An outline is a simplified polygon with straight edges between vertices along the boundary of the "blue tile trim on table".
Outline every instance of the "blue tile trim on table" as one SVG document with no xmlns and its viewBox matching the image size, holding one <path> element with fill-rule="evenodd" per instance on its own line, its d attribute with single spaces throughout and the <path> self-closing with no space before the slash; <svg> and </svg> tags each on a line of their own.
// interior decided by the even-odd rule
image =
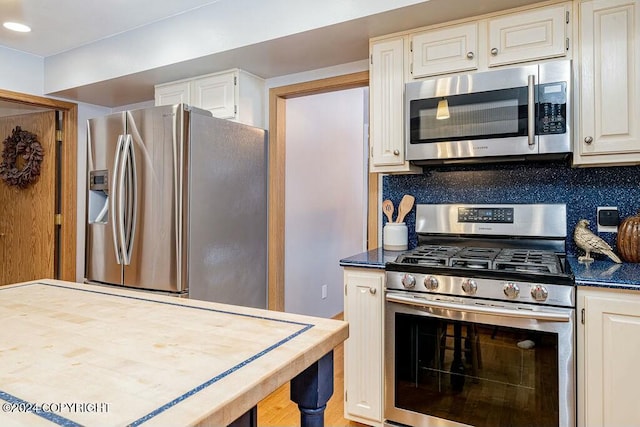
<svg viewBox="0 0 640 427">
<path fill-rule="evenodd" d="M 421 175 L 387 175 L 383 177 L 382 199 L 391 199 L 396 208 L 404 194 L 414 195 L 416 204 L 449 203 L 489 204 L 496 203 L 565 203 L 567 207 L 567 254 L 582 253 L 576 247 L 572 237 L 574 227 L 579 219 L 589 219 L 591 231 L 596 232 L 596 207 L 601 206 L 617 206 L 621 219 L 633 215 L 640 209 L 640 167 L 634 166 L 615 167 L 573 168 L 565 161 L 551 162 L 514 163 L 427 167 Z M 405 219 L 409 230 L 409 249 L 418 245 L 415 233 L 415 206 Z M 615 249 L 616 233 L 598 233 Z M 382 227 L 387 221 L 384 217 Z"/>
<path fill-rule="evenodd" d="M 25 401 L 15 396 L 0 390 L 0 399 L 8 403 L 3 404 L 3 412 L 30 412 L 51 422 L 60 426 L 71 427 L 80 427 L 82 425 L 59 415 L 53 412 L 43 410 L 39 405 Z"/>
<path fill-rule="evenodd" d="M 299 330 L 223 372 L 217 375 L 205 382 L 193 388 L 187 392 L 136 420 L 131 423 L 130 426 L 137 426 L 151 419 L 189 397 L 199 392 L 239 369 L 314 327 L 316 325 L 299 322 L 241 313 L 203 307 L 197 307 L 166 301 L 158 301 L 136 296 L 114 294 L 107 292 L 98 291 L 91 289 L 78 289 L 55 284 L 35 282 L 9 288 L 0 288 L 0 290 L 6 290 L 17 289 L 26 286 L 35 286 L 40 285 L 60 288 L 77 291 L 108 295 L 114 297 L 145 301 L 160 304 L 184 307 L 184 308 L 201 310 L 272 321 L 291 324 L 301 326 Z M 80 425 L 68 419 L 52 413 L 41 413 L 39 412 L 35 414 L 43 417 L 52 422 L 61 426 L 78 426 Z M 0 391 L 0 399 L 4 400 L 10 403 L 23 403 L 29 405 L 30 403 L 4 392 Z"/>
</svg>

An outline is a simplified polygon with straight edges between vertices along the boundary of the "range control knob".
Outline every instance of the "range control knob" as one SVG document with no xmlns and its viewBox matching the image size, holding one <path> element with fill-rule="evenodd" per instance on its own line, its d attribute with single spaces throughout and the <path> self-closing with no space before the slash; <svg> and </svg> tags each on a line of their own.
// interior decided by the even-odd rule
<svg viewBox="0 0 640 427">
<path fill-rule="evenodd" d="M 548 296 L 548 292 L 546 288 L 544 286 L 540 285 L 533 285 L 531 289 L 531 295 L 535 301 L 544 301 L 546 300 Z"/>
<path fill-rule="evenodd" d="M 503 292 L 505 296 L 511 299 L 514 299 L 518 297 L 520 289 L 516 283 L 508 282 L 510 283 L 506 283 L 503 287 Z"/>
<path fill-rule="evenodd" d="M 437 289 L 439 285 L 438 279 L 432 276 L 426 276 L 424 280 L 424 285 L 426 289 L 432 291 Z"/>
<path fill-rule="evenodd" d="M 413 275 L 409 274 L 404 274 L 402 279 L 401 281 L 404 287 L 408 289 L 414 288 L 416 283 L 415 277 Z"/>
<path fill-rule="evenodd" d="M 475 280 L 471 279 L 465 279 L 462 283 L 462 290 L 466 293 L 470 295 L 475 295 L 477 290 L 477 284 Z"/>
</svg>

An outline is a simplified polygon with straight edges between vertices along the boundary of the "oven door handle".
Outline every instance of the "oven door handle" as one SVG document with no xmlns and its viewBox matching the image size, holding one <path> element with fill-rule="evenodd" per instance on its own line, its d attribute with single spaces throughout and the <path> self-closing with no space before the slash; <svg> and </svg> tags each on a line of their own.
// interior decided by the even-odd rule
<svg viewBox="0 0 640 427">
<path fill-rule="evenodd" d="M 474 305 L 459 304 L 451 302 L 429 300 L 419 297 L 408 297 L 392 294 L 386 294 L 386 301 L 402 304 L 423 307 L 430 307 L 469 313 L 475 313 L 496 316 L 520 318 L 532 319 L 555 322 L 570 322 L 572 318 L 570 314 L 528 310 L 519 310 L 507 309 L 493 306 L 489 307 L 485 307 Z"/>
</svg>

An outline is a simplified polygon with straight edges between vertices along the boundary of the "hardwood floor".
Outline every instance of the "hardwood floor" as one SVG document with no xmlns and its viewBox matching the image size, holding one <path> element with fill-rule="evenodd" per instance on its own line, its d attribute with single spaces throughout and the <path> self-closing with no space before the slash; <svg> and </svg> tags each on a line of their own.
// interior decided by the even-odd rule
<svg viewBox="0 0 640 427">
<path fill-rule="evenodd" d="M 291 401 L 289 397 L 289 385 L 288 383 L 278 389 L 258 404 L 258 425 L 261 427 L 291 427 L 300 425 L 300 414 L 296 404 Z M 344 358 L 343 343 L 334 350 L 334 393 L 327 405 L 325 413 L 325 427 L 364 427 L 366 425 L 347 420 L 343 417 L 344 373 Z"/>
</svg>

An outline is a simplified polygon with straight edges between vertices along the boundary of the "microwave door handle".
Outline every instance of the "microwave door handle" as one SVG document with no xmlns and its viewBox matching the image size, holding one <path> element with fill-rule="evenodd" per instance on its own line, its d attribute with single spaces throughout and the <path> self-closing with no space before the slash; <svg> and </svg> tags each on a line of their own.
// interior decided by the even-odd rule
<svg viewBox="0 0 640 427">
<path fill-rule="evenodd" d="M 528 123 L 528 142 L 529 146 L 535 145 L 535 118 L 536 120 L 535 111 L 535 75 L 528 75 L 528 118 L 527 116 Z"/>
<path fill-rule="evenodd" d="M 460 312 L 480 314 L 505 317 L 532 319 L 544 321 L 559 322 L 569 322 L 571 319 L 570 314 L 548 312 L 528 310 L 517 310 L 505 308 L 493 307 L 486 307 L 474 305 L 460 304 L 452 302 L 428 300 L 420 297 L 408 297 L 391 294 L 386 294 L 386 300 L 390 302 L 421 307 L 429 307 Z"/>
</svg>

